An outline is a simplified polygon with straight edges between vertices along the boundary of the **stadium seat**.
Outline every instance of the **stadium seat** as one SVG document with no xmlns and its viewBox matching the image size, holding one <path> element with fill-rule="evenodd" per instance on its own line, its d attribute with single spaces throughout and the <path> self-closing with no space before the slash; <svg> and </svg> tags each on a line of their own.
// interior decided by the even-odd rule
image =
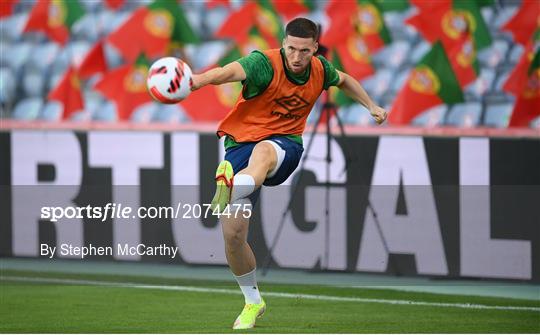
<svg viewBox="0 0 540 335">
<path fill-rule="evenodd" d="M 1 40 L 0 43 L 0 66 L 4 67 L 5 66 L 9 66 L 9 63 L 7 57 L 6 50 L 8 50 L 12 48 L 12 44 L 4 40 Z M 0 25 L 2 24 L 0 20 Z"/>
<path fill-rule="evenodd" d="M 85 111 L 89 113 L 89 115 L 92 115 L 96 113 L 99 108 L 104 104 L 105 100 L 100 94 L 92 90 L 85 90 L 83 100 L 84 98 L 84 105 Z"/>
<path fill-rule="evenodd" d="M 445 117 L 448 110 L 448 106 L 443 104 L 444 105 L 439 105 L 431 108 L 425 111 L 421 114 L 416 117 L 412 120 L 411 124 L 415 126 L 432 127 L 442 125 Z"/>
<path fill-rule="evenodd" d="M 491 127 L 502 128 L 506 128 L 508 125 L 513 108 L 515 104 L 509 103 L 504 103 L 500 104 L 488 104 L 486 108 L 484 123 L 485 126 Z"/>
<path fill-rule="evenodd" d="M 44 75 L 44 71 L 34 70 L 29 70 L 31 71 L 26 71 L 22 79 L 22 84 L 23 92 L 26 97 L 42 97 L 45 93 L 46 84 L 45 79 L 46 81 L 46 76 Z"/>
<path fill-rule="evenodd" d="M 115 30 L 127 20 L 131 16 L 132 12 L 126 11 L 119 11 L 119 12 L 108 10 L 102 10 L 98 15 L 98 30 L 101 34 L 101 36 L 105 36 Z"/>
<path fill-rule="evenodd" d="M 375 124 L 375 123 L 368 109 L 360 104 L 353 104 L 345 109 L 340 116 L 344 124 L 359 125 L 366 126 Z"/>
<path fill-rule="evenodd" d="M 481 64 L 488 67 L 494 68 L 501 64 L 505 61 L 507 54 L 510 48 L 510 43 L 503 39 L 500 39 L 493 41 L 491 46 L 481 50 L 478 53 L 478 59 Z"/>
<path fill-rule="evenodd" d="M 513 65 L 518 63 L 523 54 L 524 49 L 522 45 L 518 44 L 514 44 L 511 49 L 509 54 L 508 59 L 509 63 L 513 64 Z"/>
<path fill-rule="evenodd" d="M 104 5 L 102 1 L 80 1 L 80 3 L 83 7 L 87 15 L 90 13 L 94 13 L 102 10 Z"/>
<path fill-rule="evenodd" d="M 27 68 L 43 71 L 50 68 L 55 61 L 57 57 L 60 52 L 60 48 L 58 44 L 54 42 L 49 42 L 36 46 L 32 52 L 26 64 Z"/>
<path fill-rule="evenodd" d="M 394 79 L 392 83 L 390 88 L 391 92 L 396 93 L 397 93 L 401 90 L 407 79 L 410 73 L 410 68 L 406 68 L 398 73 L 397 74 L 393 79 Z"/>
<path fill-rule="evenodd" d="M 493 89 L 496 92 L 503 92 L 503 87 L 513 69 L 514 68 L 505 68 L 501 70 L 498 72 Z"/>
<path fill-rule="evenodd" d="M 3 66 L 0 70 L 0 103 L 5 107 L 9 106 L 13 103 L 15 99 L 16 87 L 16 80 L 11 69 Z"/>
<path fill-rule="evenodd" d="M 494 69 L 490 68 L 481 68 L 479 76 L 471 84 L 467 85 L 465 89 L 465 93 L 471 94 L 475 99 L 479 99 L 487 93 L 493 89 L 493 84 L 495 79 L 496 73 Z"/>
<path fill-rule="evenodd" d="M 41 111 L 38 117 L 39 119 L 47 121 L 57 121 L 61 120 L 63 111 L 63 104 L 57 101 L 47 101 Z"/>
<path fill-rule="evenodd" d="M 484 20 L 490 27 L 489 23 L 493 21 L 493 18 L 495 14 L 493 8 L 488 6 L 481 8 L 481 13 Z"/>
<path fill-rule="evenodd" d="M 170 105 L 161 105 L 155 114 L 152 120 L 153 122 L 170 123 L 185 123 L 190 121 L 189 117 L 181 105 L 177 104 L 172 104 Z"/>
<path fill-rule="evenodd" d="M 450 110 L 445 124 L 453 126 L 463 127 L 467 128 L 477 126 L 479 123 L 482 111 L 482 104 L 478 102 L 464 102 L 466 103 L 455 104 Z"/>
<path fill-rule="evenodd" d="M 489 21 L 485 21 L 493 28 L 499 31 L 502 26 L 517 12 L 518 8 L 517 6 L 504 6 L 506 7 L 499 8 L 499 9 L 495 15 L 493 20 Z"/>
<path fill-rule="evenodd" d="M 17 120 L 35 120 L 38 116 L 40 112 L 43 105 L 43 102 L 41 98 L 34 97 L 32 98 L 26 98 L 18 102 L 15 107 L 13 111 L 13 118 Z"/>
<path fill-rule="evenodd" d="M 199 45 L 190 45 L 185 47 L 184 49 L 189 62 L 194 70 L 201 69 L 211 66 L 215 64 L 224 56 L 227 51 L 228 43 L 224 41 L 213 41 L 211 42 L 202 43 Z"/>
<path fill-rule="evenodd" d="M 104 43 L 104 53 L 106 61 L 106 63 L 111 69 L 119 66 L 125 63 L 120 53 L 117 49 L 116 47 L 109 43 Z"/>
<path fill-rule="evenodd" d="M 429 43 L 424 40 L 421 40 L 420 42 L 413 47 L 413 50 L 410 57 L 410 64 L 412 65 L 416 65 L 425 54 L 430 50 L 431 46 Z"/>
<path fill-rule="evenodd" d="M 5 52 L 5 56 L 7 64 L 14 72 L 16 75 L 19 71 L 29 58 L 33 51 L 34 47 L 33 43 L 29 42 L 19 42 L 10 46 L 10 48 L 1 52 Z"/>
<path fill-rule="evenodd" d="M 389 69 L 384 68 L 377 71 L 374 76 L 371 76 L 362 82 L 363 87 L 367 90 L 372 98 L 378 101 L 383 95 L 385 93 L 389 90 L 392 82 L 393 76 L 395 72 Z"/>
<path fill-rule="evenodd" d="M 67 44 L 60 52 L 53 66 L 55 72 L 64 72 L 68 67 L 71 64 L 78 66 L 82 61 L 91 47 L 91 43 L 87 41 L 77 41 Z"/>
<path fill-rule="evenodd" d="M 203 16 L 204 25 L 208 31 L 206 32 L 211 36 L 219 29 L 229 15 L 229 11 L 226 7 L 222 6 L 217 7 L 208 11 L 207 15 Z"/>
<path fill-rule="evenodd" d="M 97 41 L 100 35 L 100 24 L 98 15 L 90 12 L 87 12 L 84 16 L 75 22 L 72 27 L 72 34 L 74 38 L 85 40 L 91 42 Z M 95 3 L 99 4 L 101 2 L 95 1 L 85 1 L 82 3 Z"/>
<path fill-rule="evenodd" d="M 418 37 L 418 33 L 415 29 L 408 25 L 404 25 L 403 22 L 409 17 L 413 10 L 412 8 L 404 12 L 384 12 L 384 20 L 387 27 L 390 31 L 393 40 L 403 40 L 414 41 Z"/>
<path fill-rule="evenodd" d="M 149 123 L 152 119 L 152 118 L 159 108 L 159 105 L 156 103 L 151 101 L 151 102 L 146 103 L 139 106 L 135 109 L 131 115 L 130 120 L 135 123 Z"/>
<path fill-rule="evenodd" d="M 409 42 L 404 40 L 397 40 L 399 41 L 394 41 L 388 46 L 378 53 L 373 56 L 373 61 L 377 64 L 384 65 L 382 66 L 397 69 L 406 62 L 409 57 L 411 46 Z"/>
<path fill-rule="evenodd" d="M 540 131 L 540 117 L 538 117 L 534 119 L 530 122 L 530 127 L 535 129 L 539 129 Z"/>
<path fill-rule="evenodd" d="M 23 12 L 21 13 L 16 13 L 11 16 L 4 18 L 0 21 L 0 35 L 1 41 L 6 41 L 19 42 L 23 30 L 26 23 L 28 19 L 28 12 Z"/>
<path fill-rule="evenodd" d="M 92 120 L 100 121 L 105 122 L 114 122 L 118 119 L 116 106 L 113 102 L 107 101 L 101 105 L 100 108 L 95 111 L 92 115 Z"/>
</svg>

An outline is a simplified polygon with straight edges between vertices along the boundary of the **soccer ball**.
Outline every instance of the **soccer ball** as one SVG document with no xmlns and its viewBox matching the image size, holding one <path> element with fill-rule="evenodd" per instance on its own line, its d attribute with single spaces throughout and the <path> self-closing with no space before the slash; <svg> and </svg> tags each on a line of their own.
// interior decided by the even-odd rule
<svg viewBox="0 0 540 335">
<path fill-rule="evenodd" d="M 153 63 L 148 72 L 147 83 L 147 87 L 150 94 L 156 101 L 166 104 L 174 104 L 179 102 L 186 98 L 191 92 L 192 77 L 192 72 L 189 66 L 180 59 L 173 57 L 165 57 L 159 59 Z"/>
</svg>

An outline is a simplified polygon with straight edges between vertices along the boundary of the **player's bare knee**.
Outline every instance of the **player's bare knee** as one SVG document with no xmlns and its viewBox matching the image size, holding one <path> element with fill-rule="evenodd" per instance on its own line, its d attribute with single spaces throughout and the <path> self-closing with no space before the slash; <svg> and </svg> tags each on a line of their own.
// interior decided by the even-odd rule
<svg viewBox="0 0 540 335">
<path fill-rule="evenodd" d="M 241 227 L 231 227 L 224 231 L 224 238 L 226 245 L 229 250 L 234 249 L 236 249 L 243 245 L 244 242 L 246 242 L 246 235 L 244 231 Z"/>
<path fill-rule="evenodd" d="M 272 168 L 275 163 L 276 159 L 276 155 L 275 150 L 271 144 L 263 142 L 261 142 L 256 145 L 253 152 L 256 152 L 256 158 L 257 162 L 261 164 L 265 164 L 268 168 Z"/>
</svg>

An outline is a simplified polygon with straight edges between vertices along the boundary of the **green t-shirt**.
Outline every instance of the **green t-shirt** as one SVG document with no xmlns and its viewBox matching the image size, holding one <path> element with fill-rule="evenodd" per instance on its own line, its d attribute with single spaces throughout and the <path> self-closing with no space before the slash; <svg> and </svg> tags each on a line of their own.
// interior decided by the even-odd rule
<svg viewBox="0 0 540 335">
<path fill-rule="evenodd" d="M 241 83 L 245 86 L 242 92 L 244 99 L 249 99 L 261 94 L 269 86 L 273 76 L 273 68 L 270 61 L 266 55 L 259 51 L 254 51 L 248 55 L 237 60 L 243 68 L 246 74 L 246 79 Z M 317 56 L 322 62 L 325 73 L 324 89 L 326 90 L 331 86 L 336 86 L 339 81 L 339 76 L 336 70 L 332 64 L 322 56 Z M 296 84 L 301 85 L 305 84 L 309 80 L 311 68 L 310 66 L 303 74 L 294 74 L 285 67 L 287 77 Z M 237 145 L 237 143 L 227 136 L 225 140 L 225 148 L 229 148 Z M 297 135 L 290 135 L 289 138 L 302 145 L 302 137 Z M 285 57 L 283 48 L 280 50 L 282 57 Z"/>
</svg>

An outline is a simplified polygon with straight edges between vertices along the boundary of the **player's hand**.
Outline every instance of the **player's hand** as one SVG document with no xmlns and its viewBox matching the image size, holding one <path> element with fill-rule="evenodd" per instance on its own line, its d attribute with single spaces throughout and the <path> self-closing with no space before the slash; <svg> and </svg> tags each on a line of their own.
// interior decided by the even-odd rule
<svg viewBox="0 0 540 335">
<path fill-rule="evenodd" d="M 387 112 L 382 107 L 375 105 L 372 108 L 371 106 L 370 112 L 372 116 L 378 124 L 381 124 L 386 120 L 387 116 Z"/>
</svg>

